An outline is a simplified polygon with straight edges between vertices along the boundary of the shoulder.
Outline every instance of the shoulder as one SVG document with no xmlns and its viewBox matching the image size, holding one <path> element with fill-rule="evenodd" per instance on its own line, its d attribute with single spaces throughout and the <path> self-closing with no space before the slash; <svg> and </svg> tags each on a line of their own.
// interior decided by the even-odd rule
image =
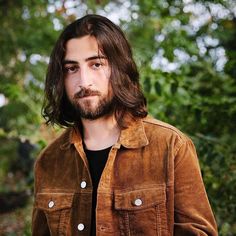
<svg viewBox="0 0 236 236">
<path fill-rule="evenodd" d="M 73 128 L 67 128 L 67 129 L 63 131 L 60 135 L 49 143 L 40 153 L 37 158 L 36 163 L 42 161 L 42 159 L 46 158 L 47 157 L 52 157 L 59 152 L 61 152 L 67 148 L 71 143 L 71 139 Z"/>
<path fill-rule="evenodd" d="M 154 118 L 150 116 L 148 116 L 142 120 L 144 124 L 144 126 L 146 126 L 150 128 L 152 128 L 159 131 L 165 132 L 170 134 L 174 134 L 180 137 L 181 138 L 185 138 L 186 136 L 186 134 L 185 134 L 177 128 L 172 125 L 167 123 Z"/>
<path fill-rule="evenodd" d="M 142 120 L 145 131 L 147 138 L 151 141 L 152 139 L 157 140 L 160 142 L 165 143 L 174 144 L 177 148 L 181 146 L 184 143 L 191 141 L 189 137 L 177 128 L 169 124 L 154 118 L 150 116 L 148 116 Z"/>
<path fill-rule="evenodd" d="M 147 126 L 151 126 L 153 128 L 162 130 L 168 132 L 174 133 L 179 136 L 185 136 L 185 134 L 177 128 L 172 125 L 157 119 L 156 119 L 149 115 L 150 116 L 148 116 L 143 119 L 143 123 L 147 125 Z"/>
</svg>

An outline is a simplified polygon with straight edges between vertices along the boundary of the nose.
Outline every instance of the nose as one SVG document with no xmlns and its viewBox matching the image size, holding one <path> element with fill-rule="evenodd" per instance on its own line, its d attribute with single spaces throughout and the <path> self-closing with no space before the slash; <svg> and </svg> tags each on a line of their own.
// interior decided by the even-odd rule
<svg viewBox="0 0 236 236">
<path fill-rule="evenodd" d="M 86 87 L 84 88 L 91 86 L 92 84 L 92 80 L 90 72 L 89 74 L 89 69 L 88 71 L 85 67 L 81 67 L 80 70 L 79 86 L 84 87 Z"/>
</svg>

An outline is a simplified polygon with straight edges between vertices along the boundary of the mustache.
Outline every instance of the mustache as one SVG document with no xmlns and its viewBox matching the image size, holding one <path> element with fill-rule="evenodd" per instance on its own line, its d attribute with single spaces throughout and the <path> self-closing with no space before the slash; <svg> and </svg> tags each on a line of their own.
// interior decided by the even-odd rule
<svg viewBox="0 0 236 236">
<path fill-rule="evenodd" d="M 102 94 L 98 91 L 92 90 L 91 89 L 82 87 L 81 90 L 74 95 L 74 99 L 83 98 L 83 97 L 100 95 Z"/>
</svg>

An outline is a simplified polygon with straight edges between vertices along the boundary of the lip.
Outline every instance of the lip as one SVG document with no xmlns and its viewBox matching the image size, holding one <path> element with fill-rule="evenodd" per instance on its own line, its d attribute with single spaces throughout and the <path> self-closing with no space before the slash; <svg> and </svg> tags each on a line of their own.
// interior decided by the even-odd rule
<svg viewBox="0 0 236 236">
<path fill-rule="evenodd" d="M 88 95 L 90 96 L 85 96 L 79 99 L 90 99 L 98 95 Z"/>
</svg>

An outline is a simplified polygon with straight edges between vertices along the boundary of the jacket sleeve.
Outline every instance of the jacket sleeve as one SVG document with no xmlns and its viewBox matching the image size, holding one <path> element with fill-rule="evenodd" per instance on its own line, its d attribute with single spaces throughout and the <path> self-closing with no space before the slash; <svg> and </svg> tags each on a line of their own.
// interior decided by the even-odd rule
<svg viewBox="0 0 236 236">
<path fill-rule="evenodd" d="M 37 173 L 37 161 L 36 161 L 34 169 L 34 203 L 32 215 L 32 236 L 50 236 L 50 231 L 47 222 L 46 216 L 43 210 L 37 208 L 36 200 L 37 201 L 38 184 L 38 177 L 39 177 Z"/>
<path fill-rule="evenodd" d="M 174 236 L 193 235 L 204 236 L 208 235 L 210 236 L 214 236 L 218 235 L 216 223 L 209 203 L 202 178 L 195 148 L 191 140 L 187 139 L 180 147 L 177 151 L 175 158 L 174 183 Z"/>
</svg>

